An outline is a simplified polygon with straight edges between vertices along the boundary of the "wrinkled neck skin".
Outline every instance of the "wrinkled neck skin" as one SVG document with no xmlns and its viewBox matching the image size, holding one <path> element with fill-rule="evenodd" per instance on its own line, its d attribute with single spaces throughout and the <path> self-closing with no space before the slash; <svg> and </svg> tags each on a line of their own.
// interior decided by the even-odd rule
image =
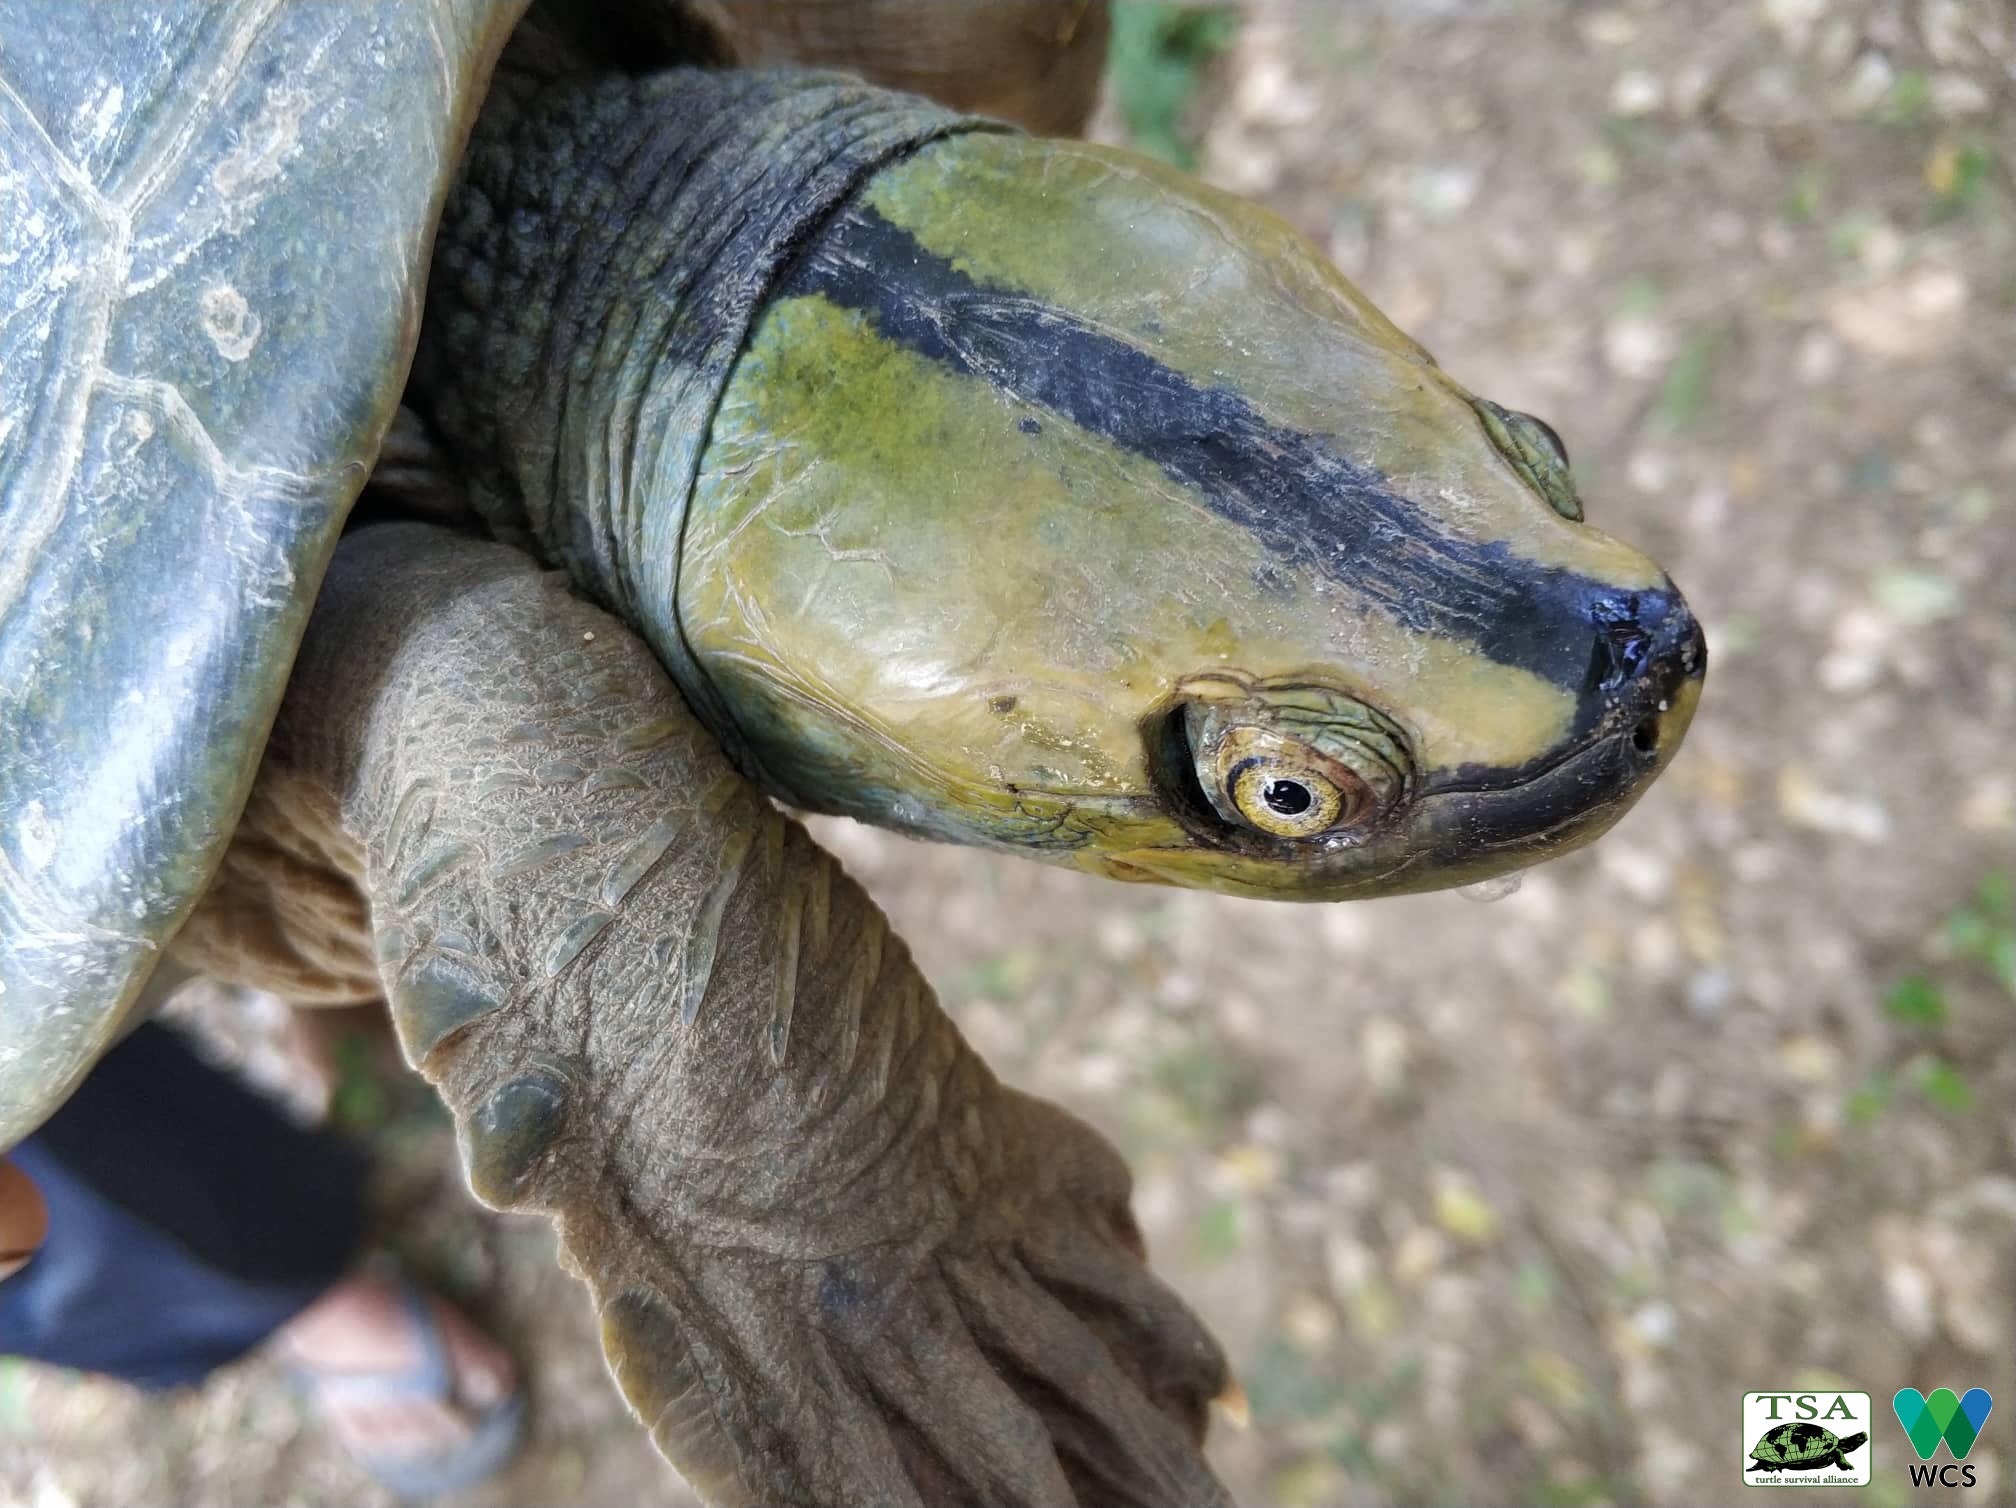
<svg viewBox="0 0 2016 1508">
<path fill-rule="evenodd" d="M 529 546 L 640 631 L 734 759 L 760 776 L 729 711 L 683 642 L 675 606 L 686 512 L 711 419 L 755 316 L 805 240 L 877 169 L 948 133 L 988 128 L 920 101 L 828 74 L 674 71 L 643 78 L 564 78 L 549 62 L 513 70 L 507 58 L 442 221 L 421 343 L 408 396 L 470 474 L 477 507 L 498 537 Z"/>
</svg>

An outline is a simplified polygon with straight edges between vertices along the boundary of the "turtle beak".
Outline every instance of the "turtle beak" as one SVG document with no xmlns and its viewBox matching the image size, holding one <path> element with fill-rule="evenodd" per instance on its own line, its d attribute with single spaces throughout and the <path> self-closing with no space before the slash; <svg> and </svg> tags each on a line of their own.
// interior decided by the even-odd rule
<svg viewBox="0 0 2016 1508">
<path fill-rule="evenodd" d="M 1436 773 L 1423 783 L 1417 820 L 1432 834 L 1426 846 L 1430 868 L 1441 867 L 1458 882 L 1486 878 L 1559 854 L 1599 836 L 1622 816 L 1672 760 L 1695 714 L 1708 660 L 1702 628 L 1676 590 L 1601 601 L 1591 613 L 1597 627 L 1579 734 L 1566 749 L 1521 770 L 1460 770 Z"/>
</svg>

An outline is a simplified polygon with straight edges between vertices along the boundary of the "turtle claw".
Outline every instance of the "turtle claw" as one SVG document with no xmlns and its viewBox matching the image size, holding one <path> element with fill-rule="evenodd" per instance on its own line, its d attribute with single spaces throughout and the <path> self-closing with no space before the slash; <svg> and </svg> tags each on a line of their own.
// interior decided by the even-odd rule
<svg viewBox="0 0 2016 1508">
<path fill-rule="evenodd" d="M 1229 1505 L 1230 1500 L 1201 1455 L 1202 1409 L 1191 1401 L 1187 1385 L 1142 1385 L 1145 1358 L 1139 1353 L 1116 1353 L 1111 1342 L 1014 1259 L 997 1253 L 955 1268 L 954 1287 L 990 1360 L 1015 1389 L 1035 1405 L 1072 1492 L 1063 1502 L 1087 1505 Z M 1139 1288 L 1167 1301 L 1166 1293 L 1144 1268 L 1139 1272 Z"/>
<path fill-rule="evenodd" d="M 889 1421 L 898 1451 L 923 1502 L 933 1504 L 1035 1505 L 1072 1503 L 1073 1496 L 1043 1417 L 992 1364 L 971 1333 L 951 1286 L 936 1278 L 919 1286 L 908 1323 L 868 1357 L 867 1385 Z"/>
<path fill-rule="evenodd" d="M 1017 1246 L 1028 1273 L 1096 1335 L 1136 1387 L 1163 1412 L 1183 1425 L 1194 1443 L 1204 1439 L 1210 1403 L 1238 1393 L 1220 1347 L 1186 1305 L 1148 1271 L 1138 1245 L 1119 1250 L 1076 1230 L 1030 1232 Z"/>
<path fill-rule="evenodd" d="M 714 1505 L 874 1502 L 892 1508 L 1053 1508 L 1230 1504 L 1200 1454 L 1202 1397 L 1224 1371 L 1213 1344 L 1144 1266 L 1134 1262 L 1131 1326 L 1104 1325 L 1088 1284 L 1065 1296 L 1034 1275 L 1008 1242 L 938 1253 L 915 1270 L 878 1252 L 867 1259 L 783 1264 L 752 1254 L 725 1255 L 682 1297 L 628 1288 L 603 1305 L 602 1341 L 618 1381 L 664 1453 Z M 1182 1375 L 1141 1384 L 1181 1352 L 1193 1358 Z M 1153 1335 L 1151 1316 L 1180 1316 L 1174 1338 Z"/>
<path fill-rule="evenodd" d="M 1198 1320 L 1144 1265 L 1118 1225 L 1044 1175 L 1038 1187 L 994 1188 L 979 1219 L 928 1252 L 902 1244 L 818 1259 L 718 1250 L 683 1278 L 640 1253 L 663 1285 L 625 1287 L 603 1304 L 602 1340 L 616 1378 L 665 1455 L 716 1505 L 870 1502 L 895 1508 L 1052 1508 L 1229 1504 L 1200 1453 L 1209 1401 L 1227 1388 L 1224 1358 Z M 1095 1133 L 1044 1105 L 1011 1094 L 995 1104 L 1038 1109 L 1060 1166 L 1073 1156 L 1053 1140 L 1060 1122 L 1101 1159 L 1112 1155 Z"/>
<path fill-rule="evenodd" d="M 1128 1202 L 1131 1181 L 1123 1162 L 1098 1133 L 1052 1104 L 990 1084 L 984 1098 L 988 1139 L 1000 1156 L 966 1228 L 943 1244 L 914 1277 L 898 1269 L 872 1275 L 851 1266 L 842 1284 L 848 1303 L 827 1306 L 827 1318 L 877 1340 L 855 1352 L 926 1504 L 1076 1505 L 1207 1505 L 1230 1502 L 1201 1456 L 1209 1400 L 1223 1391 L 1229 1374 L 1221 1350 L 1187 1306 L 1150 1272 Z M 864 1295 L 892 1295 L 889 1307 Z"/>
</svg>

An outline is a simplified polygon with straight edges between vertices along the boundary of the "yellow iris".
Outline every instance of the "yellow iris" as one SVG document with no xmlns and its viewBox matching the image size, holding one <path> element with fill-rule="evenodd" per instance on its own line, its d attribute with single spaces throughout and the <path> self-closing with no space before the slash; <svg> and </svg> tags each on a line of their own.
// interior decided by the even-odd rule
<svg viewBox="0 0 2016 1508">
<path fill-rule="evenodd" d="M 1371 790 L 1359 776 L 1300 740 L 1258 728 L 1233 727 L 1217 741 L 1215 756 L 1221 787 L 1241 819 L 1261 831 L 1284 838 L 1310 837 L 1355 822 L 1373 806 Z"/>
</svg>

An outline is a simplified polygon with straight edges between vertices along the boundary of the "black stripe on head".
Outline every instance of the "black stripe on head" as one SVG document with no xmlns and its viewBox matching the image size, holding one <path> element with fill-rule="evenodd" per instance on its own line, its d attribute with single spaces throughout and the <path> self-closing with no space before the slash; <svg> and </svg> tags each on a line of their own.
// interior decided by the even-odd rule
<svg viewBox="0 0 2016 1508">
<path fill-rule="evenodd" d="M 1448 531 L 1389 486 L 1381 473 L 1339 455 L 1317 436 L 1273 424 L 1233 390 L 1204 386 L 1063 308 L 1014 290 L 981 286 L 872 207 L 856 201 L 818 236 L 774 296 L 817 296 L 871 318 L 885 339 L 967 376 L 978 378 L 1155 463 L 1214 512 L 1247 530 L 1289 565 L 1318 572 L 1373 603 L 1411 632 L 1465 640 L 1488 658 L 1579 693 L 1593 688 L 1590 631 L 1606 614 L 1660 612 L 1661 591 L 1628 593 L 1600 581 L 1522 558 L 1504 541 L 1474 541 Z"/>
</svg>

